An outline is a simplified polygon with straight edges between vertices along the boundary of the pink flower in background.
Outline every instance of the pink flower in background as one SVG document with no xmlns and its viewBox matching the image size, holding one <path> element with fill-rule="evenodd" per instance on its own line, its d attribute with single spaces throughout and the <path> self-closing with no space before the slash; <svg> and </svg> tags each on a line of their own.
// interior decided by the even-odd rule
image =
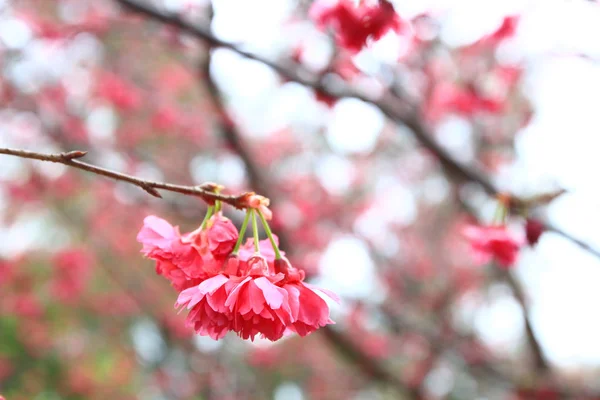
<svg viewBox="0 0 600 400">
<path fill-rule="evenodd" d="M 14 269 L 13 264 L 6 261 L 0 260 L 0 286 L 11 280 L 14 275 Z"/>
<path fill-rule="evenodd" d="M 314 2 L 310 10 L 310 16 L 321 30 L 334 29 L 335 37 L 339 45 L 352 52 L 358 52 L 367 45 L 367 40 L 378 40 L 389 31 L 400 32 L 405 28 L 406 24 L 395 11 L 391 3 L 386 0 L 380 0 L 376 3 L 361 2 L 357 7 L 352 0 L 338 0 L 334 2 L 326 0 L 319 0 Z"/>
<path fill-rule="evenodd" d="M 463 48 L 462 51 L 469 53 L 477 53 L 487 49 L 494 49 L 505 40 L 514 37 L 517 31 L 520 20 L 520 15 L 511 15 L 505 17 L 500 25 L 497 29 L 481 38 L 472 44 Z"/>
<path fill-rule="evenodd" d="M 440 83 L 434 87 L 426 105 L 426 114 L 429 119 L 436 120 L 449 113 L 454 113 L 470 117 L 477 113 L 489 113 L 493 114 L 502 112 L 505 107 L 505 99 L 498 97 L 489 97 L 481 95 L 471 88 L 464 88 L 452 83 Z"/>
<path fill-rule="evenodd" d="M 43 307 L 39 300 L 32 294 L 28 293 L 24 293 L 13 297 L 7 302 L 5 304 L 9 309 L 11 313 L 20 317 L 35 319 L 39 318 L 43 315 L 44 311 Z"/>
<path fill-rule="evenodd" d="M 174 107 L 170 106 L 164 106 L 157 109 L 154 113 L 152 117 L 151 122 L 152 126 L 157 130 L 166 131 L 174 129 L 178 127 L 179 123 L 182 119 L 182 115 L 179 110 Z"/>
<path fill-rule="evenodd" d="M 507 268 L 512 267 L 517 260 L 519 251 L 524 243 L 523 239 L 517 236 L 512 232 L 508 230 L 506 226 L 503 225 L 499 226 L 469 226 L 465 228 L 463 232 L 467 239 L 470 241 L 476 261 L 480 264 L 484 264 L 493 260 L 497 261 L 500 266 Z"/>
<path fill-rule="evenodd" d="M 527 243 L 531 246 L 533 246 L 537 244 L 541 236 L 544 232 L 546 228 L 542 222 L 536 219 L 529 218 L 526 222 L 526 227 L 525 225 Z"/>
<path fill-rule="evenodd" d="M 113 104 L 114 106 L 123 111 L 131 111 L 140 107 L 141 103 L 141 95 L 139 89 L 132 84 L 126 81 L 116 74 L 108 73 L 102 73 L 98 79 L 98 84 L 97 93 L 99 97 L 103 98 Z"/>
<path fill-rule="evenodd" d="M 54 296 L 61 301 L 66 302 L 71 302 L 77 300 L 84 291 L 87 282 L 91 274 L 91 270 L 93 261 L 91 254 L 84 249 L 73 248 L 64 250 L 60 252 L 54 257 L 53 262 L 55 273 L 51 289 Z"/>
</svg>

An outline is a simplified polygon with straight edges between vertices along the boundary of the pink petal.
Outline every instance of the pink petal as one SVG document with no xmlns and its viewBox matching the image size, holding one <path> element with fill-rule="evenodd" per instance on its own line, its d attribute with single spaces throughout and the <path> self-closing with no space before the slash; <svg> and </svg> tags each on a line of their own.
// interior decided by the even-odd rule
<svg viewBox="0 0 600 400">
<path fill-rule="evenodd" d="M 259 288 L 254 284 L 254 281 L 250 281 L 246 286 L 246 290 L 244 292 L 240 292 L 240 295 L 237 301 L 237 311 L 241 314 L 248 314 L 251 309 L 254 314 L 260 314 L 265 308 L 265 300 L 263 295 Z"/>
<path fill-rule="evenodd" d="M 329 297 L 333 300 L 338 304 L 341 304 L 341 298 L 335 293 L 327 289 L 317 287 L 313 285 L 306 283 L 304 283 L 304 285 L 314 291 L 319 291 L 323 293 Z"/>
<path fill-rule="evenodd" d="M 223 275 L 219 274 L 202 282 L 198 287 L 198 290 L 203 294 L 212 294 L 227 282 L 229 279 Z"/>
<path fill-rule="evenodd" d="M 264 277 L 259 278 L 254 280 L 255 284 L 260 288 L 268 305 L 273 309 L 279 309 L 282 304 L 284 299 L 284 295 L 279 291 L 280 289 L 271 283 L 268 279 Z"/>
<path fill-rule="evenodd" d="M 232 307 L 236 302 L 239 296 L 240 291 L 243 286 L 249 281 L 253 278 L 247 277 L 242 281 L 232 290 L 227 299 L 225 303 L 225 306 L 232 308 Z"/>
<path fill-rule="evenodd" d="M 165 238 L 171 238 L 175 237 L 175 228 L 165 220 L 155 216 L 151 215 L 144 218 L 144 226 L 150 229 Z"/>
</svg>

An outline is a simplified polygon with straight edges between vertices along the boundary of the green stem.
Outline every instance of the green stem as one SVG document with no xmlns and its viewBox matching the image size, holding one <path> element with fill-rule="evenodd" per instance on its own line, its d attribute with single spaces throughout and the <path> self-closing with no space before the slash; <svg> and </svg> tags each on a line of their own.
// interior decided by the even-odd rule
<svg viewBox="0 0 600 400">
<path fill-rule="evenodd" d="M 508 206 L 503 203 L 502 203 L 501 207 L 502 211 L 501 218 L 501 223 L 502 225 L 506 224 L 506 222 L 508 215 Z"/>
<path fill-rule="evenodd" d="M 214 210 L 214 206 L 210 206 L 207 210 L 207 212 L 203 220 L 201 225 L 201 229 L 204 229 L 205 226 L 208 221 L 213 214 Z"/>
<path fill-rule="evenodd" d="M 221 212 L 222 206 L 222 202 L 218 200 L 215 203 L 215 213 L 219 212 L 220 210 Z"/>
<path fill-rule="evenodd" d="M 243 242 L 244 237 L 250 217 L 250 211 L 247 211 L 245 218 L 240 229 L 238 239 L 232 252 L 232 255 L 237 255 L 242 242 Z"/>
<path fill-rule="evenodd" d="M 508 214 L 508 207 L 502 201 L 498 201 L 498 203 L 495 212 L 494 218 L 492 224 L 495 225 L 503 225 L 506 223 L 506 219 Z"/>
<path fill-rule="evenodd" d="M 257 211 L 260 217 L 265 231 L 271 243 L 273 249 L 275 253 L 275 258 L 277 259 L 281 259 L 282 257 L 279 249 L 277 244 L 274 239 L 272 232 L 268 223 L 263 214 L 259 209 L 258 211 Z"/>
<path fill-rule="evenodd" d="M 255 209 L 251 210 L 252 216 L 253 236 L 254 240 L 254 244 L 256 253 L 260 253 L 259 240 L 258 227 Z"/>
</svg>

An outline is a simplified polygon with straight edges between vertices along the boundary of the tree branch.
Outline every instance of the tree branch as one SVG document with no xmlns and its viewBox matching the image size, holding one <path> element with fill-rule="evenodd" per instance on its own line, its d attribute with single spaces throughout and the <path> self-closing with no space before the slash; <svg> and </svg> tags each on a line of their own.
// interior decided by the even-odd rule
<svg viewBox="0 0 600 400">
<path fill-rule="evenodd" d="M 132 11 L 145 15 L 153 19 L 178 28 L 187 33 L 215 47 L 228 49 L 243 57 L 257 61 L 271 68 L 285 78 L 322 92 L 330 97 L 339 98 L 355 98 L 361 100 L 377 107 L 389 118 L 410 128 L 421 144 L 435 154 L 446 171 L 457 179 L 478 183 L 489 195 L 495 196 L 501 193 L 484 173 L 471 166 L 467 166 L 458 161 L 435 140 L 432 134 L 419 118 L 420 113 L 418 108 L 403 101 L 390 94 L 385 95 L 378 99 L 371 98 L 342 83 L 336 82 L 335 86 L 325 84 L 322 80 L 301 66 L 289 60 L 283 65 L 242 49 L 235 44 L 219 39 L 206 27 L 195 25 L 185 21 L 175 14 L 166 14 L 151 6 L 141 4 L 135 0 L 115 0 Z M 600 258 L 600 250 L 596 249 L 588 244 L 546 221 L 542 221 L 546 231 L 553 232 L 569 240 L 588 252 Z M 522 199 L 513 197 L 510 204 L 516 207 L 530 204 L 528 199 Z"/>
<path fill-rule="evenodd" d="M 531 321 L 529 309 L 522 286 L 510 271 L 503 271 L 503 274 L 516 299 L 520 305 L 523 312 L 525 327 L 525 333 L 530 348 L 533 354 L 535 370 L 542 373 L 546 373 L 550 371 L 550 366 L 539 342 L 535 334 Z"/>
<path fill-rule="evenodd" d="M 188 195 L 197 196 L 201 198 L 209 204 L 219 201 L 231 205 L 236 208 L 246 208 L 245 200 L 252 192 L 244 193 L 237 195 L 225 195 L 213 192 L 219 186 L 213 183 L 207 183 L 197 186 L 189 186 L 146 180 L 119 172 L 110 170 L 77 160 L 86 155 L 86 151 L 74 151 L 58 153 L 42 153 L 18 149 L 4 148 L 0 148 L 0 154 L 10 155 L 22 158 L 58 163 L 95 174 L 132 184 L 141 188 L 148 193 L 155 197 L 163 198 L 157 189 Z"/>
</svg>

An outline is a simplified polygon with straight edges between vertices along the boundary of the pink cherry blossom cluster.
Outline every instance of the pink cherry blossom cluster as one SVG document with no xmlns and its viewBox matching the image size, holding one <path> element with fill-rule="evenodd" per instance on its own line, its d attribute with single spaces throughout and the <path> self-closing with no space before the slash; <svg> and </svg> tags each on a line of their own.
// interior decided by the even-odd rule
<svg viewBox="0 0 600 400">
<path fill-rule="evenodd" d="M 516 263 L 520 249 L 524 244 L 524 239 L 511 231 L 504 225 L 491 225 L 489 226 L 469 226 L 465 228 L 464 233 L 471 244 L 475 261 L 479 264 L 485 264 L 495 260 L 502 268 L 510 268 Z"/>
<path fill-rule="evenodd" d="M 329 0 L 318 0 L 311 6 L 310 15 L 320 29 L 332 29 L 337 43 L 342 47 L 354 53 L 358 52 L 367 45 L 367 40 L 377 40 L 384 36 L 388 31 L 400 32 L 408 26 L 395 11 L 393 5 L 386 0 L 379 0 L 375 5 L 373 1 L 362 1 L 357 7 L 352 0 L 338 0 L 333 2 Z"/>
<path fill-rule="evenodd" d="M 508 269 L 514 266 L 518 260 L 519 253 L 522 247 L 526 244 L 534 247 L 538 242 L 545 229 L 544 225 L 538 220 L 531 218 L 527 218 L 524 227 L 524 235 L 509 229 L 506 223 L 506 220 L 510 211 L 510 198 L 505 195 L 499 195 L 499 202 L 497 211 L 500 221 L 496 219 L 495 223 L 488 225 L 469 225 L 463 228 L 463 234 L 469 242 L 471 246 L 473 258 L 477 264 L 485 264 L 495 261 L 501 268 Z"/>
<path fill-rule="evenodd" d="M 272 341 L 278 340 L 286 334 L 295 332 L 301 336 L 305 336 L 323 326 L 334 323 L 329 316 L 329 307 L 317 290 L 339 302 L 336 295 L 326 290 L 314 287 L 304 282 L 305 272 L 294 268 L 278 248 L 278 239 L 270 230 L 267 221 L 271 213 L 264 205 L 258 204 L 256 208 L 248 208 L 244 222 L 239 232 L 233 223 L 218 210 L 211 216 L 214 207 L 210 207 L 207 216 L 199 228 L 192 232 L 181 234 L 178 228 L 155 216 L 147 216 L 137 238 L 143 245 L 142 252 L 145 256 L 156 261 L 156 272 L 168 279 L 179 294 L 176 304 L 177 308 L 190 310 L 185 323 L 199 334 L 217 340 L 223 338 L 228 331 L 235 331 L 241 338 L 254 340 L 257 334 Z M 257 216 L 261 220 L 269 239 L 258 240 Z M 242 244 L 246 228 L 251 219 L 253 228 L 253 237 Z"/>
</svg>

